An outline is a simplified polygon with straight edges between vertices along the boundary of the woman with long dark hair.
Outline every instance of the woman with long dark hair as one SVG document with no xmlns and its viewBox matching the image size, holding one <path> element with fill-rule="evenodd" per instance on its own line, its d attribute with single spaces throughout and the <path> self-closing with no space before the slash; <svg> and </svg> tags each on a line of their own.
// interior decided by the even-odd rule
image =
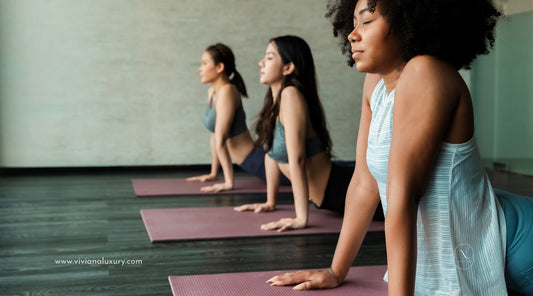
<svg viewBox="0 0 533 296">
<path fill-rule="evenodd" d="M 349 166 L 342 166 L 331 161 L 331 151 L 332 145 L 323 108 L 319 98 L 314 62 L 310 48 L 306 42 L 299 37 L 290 35 L 273 38 L 269 43 L 264 57 L 259 64 L 261 71 L 260 82 L 269 86 L 255 129 L 257 136 L 256 145 L 266 148 L 265 162 L 267 187 L 267 199 L 265 203 L 248 204 L 235 208 L 239 211 L 251 210 L 258 212 L 275 210 L 276 200 L 281 172 L 291 180 L 295 206 L 296 217 L 283 219 L 262 225 L 261 229 L 281 231 L 306 227 L 308 218 L 308 201 L 311 200 L 317 207 L 342 213 L 344 209 L 344 199 L 354 168 Z"/>
<path fill-rule="evenodd" d="M 203 119 L 204 124 L 211 133 L 210 137 L 211 159 L 211 173 L 188 178 L 187 180 L 204 182 L 216 179 L 220 167 L 222 167 L 225 182 L 202 187 L 202 191 L 216 192 L 233 189 L 234 180 L 232 160 L 247 172 L 265 181 L 264 153 L 262 149 L 256 148 L 246 124 L 246 116 L 242 103 L 241 97 L 248 97 L 244 81 L 236 68 L 234 55 L 230 47 L 221 43 L 217 43 L 208 47 L 203 54 L 199 70 L 202 83 L 210 83 L 207 99 L 208 104 Z"/>
</svg>

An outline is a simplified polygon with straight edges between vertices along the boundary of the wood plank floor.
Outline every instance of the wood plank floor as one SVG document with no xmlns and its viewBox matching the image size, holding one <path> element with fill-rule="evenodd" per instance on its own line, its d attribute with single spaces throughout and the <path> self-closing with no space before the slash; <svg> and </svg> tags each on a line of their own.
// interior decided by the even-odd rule
<svg viewBox="0 0 533 296">
<path fill-rule="evenodd" d="M 184 177 L 199 173 L 198 168 L 148 168 L 142 169 L 17 170 L 4 170 L 0 172 L 0 295 L 172 295 L 167 279 L 168 275 L 182 275 L 288 269 L 321 268 L 330 264 L 338 235 L 293 236 L 278 238 L 253 238 L 160 243 L 152 244 L 147 235 L 139 213 L 141 209 L 150 208 L 233 206 L 248 202 L 259 202 L 265 199 L 264 194 L 252 195 L 165 197 L 135 198 L 130 182 L 131 178 Z M 383 232 L 369 233 L 353 266 L 386 264 L 386 258 Z M 490 176 L 494 186 L 522 194 L 533 196 L 533 179 L 513 174 L 491 172 Z M 55 263 L 60 259 L 83 260 L 142 260 L 142 264 L 77 264 Z M 292 203 L 290 193 L 280 196 L 280 203 Z"/>
</svg>

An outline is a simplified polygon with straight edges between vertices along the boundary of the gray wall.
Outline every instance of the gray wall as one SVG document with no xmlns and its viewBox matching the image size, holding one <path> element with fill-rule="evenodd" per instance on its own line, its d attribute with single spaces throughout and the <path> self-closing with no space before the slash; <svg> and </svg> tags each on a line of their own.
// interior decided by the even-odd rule
<svg viewBox="0 0 533 296">
<path fill-rule="evenodd" d="M 363 75 L 346 65 L 331 34 L 331 26 L 323 16 L 326 9 L 324 0 L 274 0 L 268 1 L 238 0 L 0 0 L 0 167 L 104 166 L 195 164 L 209 163 L 208 133 L 201 124 L 207 86 L 200 84 L 197 70 L 202 52 L 207 45 L 220 41 L 232 46 L 237 58 L 237 67 L 245 79 L 251 98 L 244 102 L 250 126 L 261 106 L 266 87 L 258 82 L 258 61 L 262 58 L 268 39 L 281 34 L 296 34 L 307 40 L 313 50 L 319 78 L 321 96 L 328 118 L 336 155 L 341 159 L 354 160 Z M 496 47 L 490 55 L 479 59 L 474 63 L 472 71 L 463 73 L 472 90 L 476 116 L 476 133 L 482 156 L 487 159 L 518 159 L 533 164 L 533 34 L 533 11 L 508 16 L 498 24 Z"/>
<path fill-rule="evenodd" d="M 347 66 L 331 33 L 331 27 L 325 17 L 326 5 L 324 0 L 274 0 L 268 1 L 227 0 L 0 0 L 0 167 L 108 166 L 192 164 L 209 163 L 208 133 L 201 124 L 207 87 L 200 83 L 197 70 L 202 52 L 207 45 L 221 41 L 231 46 L 237 58 L 237 67 L 245 79 L 251 98 L 244 103 L 250 125 L 261 106 L 266 87 L 258 82 L 258 61 L 262 58 L 269 38 L 283 34 L 296 34 L 307 40 L 313 51 L 318 72 L 321 96 L 327 114 L 334 145 L 334 153 L 341 159 L 354 160 L 363 75 Z"/>
</svg>

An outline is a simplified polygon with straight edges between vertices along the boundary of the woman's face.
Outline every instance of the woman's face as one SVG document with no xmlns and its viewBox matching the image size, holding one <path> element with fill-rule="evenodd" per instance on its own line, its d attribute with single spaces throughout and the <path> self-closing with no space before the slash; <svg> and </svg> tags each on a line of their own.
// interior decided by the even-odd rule
<svg viewBox="0 0 533 296">
<path fill-rule="evenodd" d="M 270 85 L 281 82 L 283 78 L 282 60 L 277 48 L 275 44 L 272 41 L 267 47 L 264 58 L 259 62 L 260 70 L 260 83 Z"/>
<path fill-rule="evenodd" d="M 395 37 L 389 34 L 389 24 L 384 16 L 380 14 L 379 5 L 379 1 L 374 13 L 369 12 L 367 0 L 359 0 L 355 8 L 353 22 L 354 28 L 352 32 L 348 35 L 348 39 L 351 43 L 352 57 L 356 63 L 357 70 L 361 72 L 385 74 L 397 68 L 403 61 L 401 57 L 401 52 L 399 47 L 399 43 Z"/>
<path fill-rule="evenodd" d="M 210 83 L 214 81 L 218 78 L 219 74 L 217 70 L 217 68 L 209 52 L 208 53 L 207 51 L 202 54 L 201 63 L 199 70 L 201 82 L 205 84 L 206 83 Z"/>
</svg>

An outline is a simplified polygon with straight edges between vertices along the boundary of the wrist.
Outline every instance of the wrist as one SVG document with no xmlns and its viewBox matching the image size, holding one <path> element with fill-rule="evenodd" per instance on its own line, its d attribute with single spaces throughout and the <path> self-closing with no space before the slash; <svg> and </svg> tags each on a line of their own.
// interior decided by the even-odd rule
<svg viewBox="0 0 533 296">
<path fill-rule="evenodd" d="M 298 224 L 304 227 L 308 226 L 307 225 L 308 220 L 307 217 L 296 217 L 295 219 L 297 223 Z"/>
<path fill-rule="evenodd" d="M 266 203 L 265 201 L 265 205 L 271 208 L 275 208 L 276 204 L 275 202 L 267 201 Z"/>
<path fill-rule="evenodd" d="M 345 277 L 346 277 L 347 272 L 335 271 L 333 267 L 331 267 L 327 269 L 330 274 L 335 278 L 337 285 L 339 285 L 343 282 Z"/>
</svg>

